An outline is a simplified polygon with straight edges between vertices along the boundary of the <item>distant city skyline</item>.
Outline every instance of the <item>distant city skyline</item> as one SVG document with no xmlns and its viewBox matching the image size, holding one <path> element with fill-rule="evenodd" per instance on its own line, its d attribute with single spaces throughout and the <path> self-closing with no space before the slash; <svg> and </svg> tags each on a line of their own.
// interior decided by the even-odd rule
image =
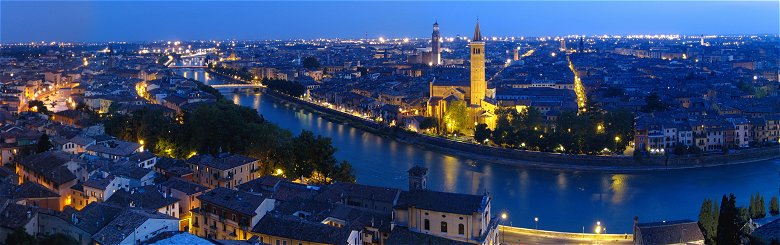
<svg viewBox="0 0 780 245">
<path fill-rule="evenodd" d="M 385 37 L 390 38 L 430 38 L 432 25 L 436 20 L 441 25 L 441 36 L 450 37 L 458 35 L 470 37 L 475 20 L 479 17 L 484 36 L 630 35 L 643 34 L 719 35 L 740 34 L 778 34 L 780 27 L 780 5 L 777 1 L 713 2 L 629 1 L 588 1 L 554 2 L 527 1 L 517 2 L 386 2 L 382 1 L 356 2 L 301 1 L 285 2 L 266 1 L 254 2 L 179 1 L 165 2 L 36 2 L 3 1 L 0 11 L 0 43 L 41 41 L 78 42 L 229 39 L 239 40 Z"/>
</svg>

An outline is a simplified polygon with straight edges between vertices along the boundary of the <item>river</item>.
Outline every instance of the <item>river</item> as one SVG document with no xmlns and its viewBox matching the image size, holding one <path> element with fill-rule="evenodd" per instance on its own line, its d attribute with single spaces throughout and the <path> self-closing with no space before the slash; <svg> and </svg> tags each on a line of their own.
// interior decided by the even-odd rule
<svg viewBox="0 0 780 245">
<path fill-rule="evenodd" d="M 688 219 L 696 220 L 702 201 L 706 198 L 716 199 L 719 203 L 723 194 L 736 193 L 738 205 L 747 205 L 751 193 L 761 192 L 767 202 L 780 191 L 780 160 L 767 161 L 747 164 L 696 169 L 646 172 L 642 173 L 615 173 L 595 171 L 549 170 L 526 168 L 480 162 L 425 149 L 379 136 L 345 125 L 329 121 L 315 114 L 281 103 L 270 97 L 262 94 L 247 94 L 225 93 L 226 98 L 237 104 L 254 108 L 268 120 L 296 133 L 306 129 L 331 138 L 338 149 L 336 155 L 339 160 L 347 160 L 355 167 L 358 183 L 407 189 L 406 171 L 415 164 L 429 168 L 428 188 L 433 190 L 474 194 L 490 193 L 493 198 L 493 213 L 506 212 L 509 218 L 507 225 L 534 228 L 534 216 L 539 218 L 538 229 L 574 232 L 591 232 L 599 220 L 609 233 L 631 233 L 634 215 L 642 222 Z M 219 77 L 207 75 L 201 70 L 188 70 L 180 70 L 179 74 L 210 84 L 223 83 Z"/>
</svg>

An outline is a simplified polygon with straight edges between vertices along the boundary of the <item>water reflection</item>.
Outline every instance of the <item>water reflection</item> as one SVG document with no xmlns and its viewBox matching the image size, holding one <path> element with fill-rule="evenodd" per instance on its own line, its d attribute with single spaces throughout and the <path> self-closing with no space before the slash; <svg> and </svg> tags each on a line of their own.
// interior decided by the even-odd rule
<svg viewBox="0 0 780 245">
<path fill-rule="evenodd" d="M 616 205 L 620 204 L 624 201 L 626 193 L 627 183 L 629 176 L 624 174 L 616 174 L 611 176 L 611 183 L 610 190 L 612 191 L 612 195 L 611 202 Z"/>
<path fill-rule="evenodd" d="M 752 164 L 688 170 L 641 173 L 626 173 L 616 174 L 593 171 L 566 171 L 531 169 L 473 161 L 466 158 L 451 156 L 381 137 L 344 125 L 335 124 L 315 114 L 303 112 L 300 108 L 290 107 L 264 96 L 228 93 L 233 102 L 255 108 L 267 119 L 296 134 L 305 129 L 333 139 L 333 143 L 338 149 L 336 155 L 339 160 L 347 160 L 353 164 L 359 183 L 407 189 L 406 170 L 414 164 L 421 164 L 429 168 L 428 185 L 432 190 L 477 194 L 489 192 L 493 195 L 493 211 L 508 210 L 510 219 L 515 226 L 533 227 L 533 217 L 540 217 L 539 228 L 576 232 L 581 232 L 584 225 L 589 231 L 597 219 L 607 225 L 610 232 L 630 233 L 634 216 L 639 216 L 641 221 L 652 221 L 682 219 L 696 219 L 702 200 L 709 197 L 719 200 L 721 195 L 733 192 L 737 195 L 738 205 L 746 205 L 750 195 L 759 192 L 769 197 L 777 195 L 780 181 L 780 161 L 770 161 Z M 197 76 L 203 81 L 216 84 L 221 83 L 220 78 L 203 73 Z M 193 77 L 198 70 L 192 70 L 187 75 Z"/>
</svg>

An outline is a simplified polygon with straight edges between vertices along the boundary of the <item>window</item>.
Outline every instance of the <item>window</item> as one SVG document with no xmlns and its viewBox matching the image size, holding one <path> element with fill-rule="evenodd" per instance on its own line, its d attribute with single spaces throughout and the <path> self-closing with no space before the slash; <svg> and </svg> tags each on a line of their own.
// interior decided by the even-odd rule
<svg viewBox="0 0 780 245">
<path fill-rule="evenodd" d="M 430 230 L 430 221 L 427 219 L 425 219 L 424 222 L 424 230 Z"/>
<path fill-rule="evenodd" d="M 447 231 L 447 223 L 443 221 L 442 223 L 441 221 L 441 232 L 446 233 Z"/>
<path fill-rule="evenodd" d="M 458 234 L 460 235 L 464 235 L 465 233 L 465 228 L 464 224 L 459 224 L 458 227 Z"/>
</svg>

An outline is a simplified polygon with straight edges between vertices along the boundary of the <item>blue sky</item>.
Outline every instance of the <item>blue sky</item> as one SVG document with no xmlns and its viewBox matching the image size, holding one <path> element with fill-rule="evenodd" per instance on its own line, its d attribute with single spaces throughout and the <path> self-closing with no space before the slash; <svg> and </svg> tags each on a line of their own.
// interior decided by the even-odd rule
<svg viewBox="0 0 780 245">
<path fill-rule="evenodd" d="M 141 1 L 88 1 L 78 2 L 10 1 L 2 0 L 0 4 L 0 42 L 55 41 L 126 41 L 216 39 L 278 39 L 332 37 L 352 38 L 363 37 L 429 37 L 432 23 L 438 19 L 443 36 L 471 35 L 475 20 L 479 16 L 483 34 L 489 36 L 536 36 L 582 34 L 588 35 L 601 34 L 778 34 L 780 27 L 780 3 L 776 1 L 697 1 L 685 2 L 663 1 L 563 1 L 478 2 L 450 1 L 417 2 L 409 1 L 339 1 L 297 1 L 287 2 L 265 1 L 175 1 L 163 2 Z"/>
</svg>

